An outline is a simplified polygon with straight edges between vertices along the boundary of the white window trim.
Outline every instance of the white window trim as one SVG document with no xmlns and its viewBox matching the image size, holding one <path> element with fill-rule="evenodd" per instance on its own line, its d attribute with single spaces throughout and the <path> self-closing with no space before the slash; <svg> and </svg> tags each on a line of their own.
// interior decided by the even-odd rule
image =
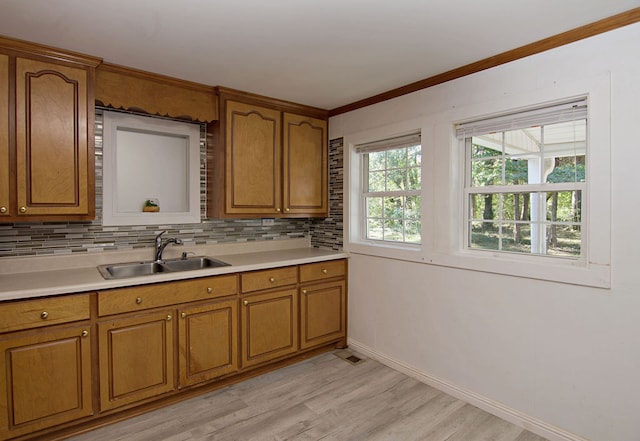
<svg viewBox="0 0 640 441">
<path fill-rule="evenodd" d="M 365 132 L 349 137 L 345 141 L 344 169 L 346 186 L 344 195 L 345 201 L 345 217 L 346 221 L 344 227 L 344 249 L 349 252 L 414 261 L 422 261 L 422 251 L 425 244 L 425 238 L 421 237 L 422 243 L 418 244 L 399 242 L 372 240 L 365 239 L 363 234 L 365 213 L 362 201 L 364 182 L 362 178 L 363 162 L 363 155 L 356 152 L 356 146 L 384 139 L 388 139 L 417 132 L 423 123 L 416 121 L 408 121 Z M 422 209 L 421 214 L 422 232 L 425 232 L 425 220 L 426 204 L 424 188 L 425 184 L 425 130 L 420 131 L 422 159 L 421 172 L 421 205 Z"/>
<path fill-rule="evenodd" d="M 610 72 L 586 79 L 542 87 L 516 95 L 502 97 L 492 101 L 467 104 L 452 103 L 450 109 L 439 113 L 361 132 L 344 135 L 345 155 L 345 212 L 344 249 L 348 252 L 477 271 L 608 289 L 611 285 L 611 108 Z M 506 111 L 529 108 L 533 105 L 556 102 L 585 95 L 588 100 L 588 130 L 587 191 L 583 216 L 583 259 L 577 260 L 544 256 L 501 253 L 464 249 L 464 201 L 465 157 L 455 133 L 455 124 L 478 117 L 502 114 Z M 358 237 L 362 212 L 360 207 L 360 162 L 354 150 L 355 145 L 409 132 L 421 127 L 422 145 L 422 245 L 410 248 L 404 244 L 369 244 Z"/>
</svg>

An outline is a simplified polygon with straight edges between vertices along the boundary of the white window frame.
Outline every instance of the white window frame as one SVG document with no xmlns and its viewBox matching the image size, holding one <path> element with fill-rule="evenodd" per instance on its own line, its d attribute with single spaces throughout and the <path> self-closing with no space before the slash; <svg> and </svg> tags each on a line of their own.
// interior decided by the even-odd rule
<svg viewBox="0 0 640 441">
<path fill-rule="evenodd" d="M 345 176 L 344 211 L 344 248 L 347 252 L 483 272 L 593 287 L 606 288 L 611 287 L 611 129 L 611 108 L 610 73 L 606 72 L 589 78 L 547 85 L 534 85 L 527 91 L 511 95 L 507 93 L 492 100 L 474 100 L 474 96 L 453 98 L 449 107 L 412 119 L 344 133 L 344 172 Z M 583 259 L 551 259 L 546 256 L 478 251 L 466 249 L 464 239 L 466 200 L 464 192 L 465 166 L 465 152 L 461 148 L 455 132 L 456 124 L 483 116 L 498 115 L 543 104 L 565 101 L 577 97 L 588 97 L 588 137 L 586 197 L 584 201 L 587 211 L 582 213 Z M 355 152 L 355 145 L 408 133 L 421 128 L 422 150 L 422 216 L 421 246 L 412 247 L 393 244 L 372 244 L 362 240 L 360 235 L 362 210 L 360 202 L 361 187 L 359 155 Z"/>
<path fill-rule="evenodd" d="M 449 180 L 452 189 L 446 201 L 437 201 L 451 206 L 450 217 L 446 220 L 452 227 L 449 237 L 438 236 L 436 247 L 437 260 L 440 264 L 479 271 L 596 287 L 607 288 L 611 286 L 610 273 L 611 192 L 610 77 L 609 72 L 588 79 L 536 90 L 518 95 L 458 108 L 448 115 L 447 133 L 441 130 L 436 138 L 449 143 L 448 157 L 452 166 Z M 583 214 L 583 260 L 553 259 L 546 256 L 483 252 L 466 249 L 464 239 L 464 217 L 466 202 L 464 197 L 465 155 L 455 134 L 455 124 L 477 118 L 481 115 L 489 116 L 503 114 L 508 111 L 524 110 L 533 106 L 565 101 L 576 97 L 586 97 L 588 101 L 587 157 L 587 176 L 585 206 L 589 208 Z"/>
<path fill-rule="evenodd" d="M 425 222 L 425 215 L 428 209 L 428 201 L 425 197 L 425 165 L 428 160 L 429 149 L 425 145 L 427 139 L 431 136 L 429 132 L 421 129 L 422 121 L 413 120 L 364 132 L 345 138 L 344 171 L 345 186 L 344 203 L 344 247 L 345 251 L 412 261 L 422 261 L 421 253 L 429 239 L 425 240 L 425 231 L 430 230 L 429 221 Z M 421 166 L 421 244 L 389 241 L 370 240 L 366 239 L 365 210 L 363 199 L 364 188 L 363 165 L 363 154 L 357 152 L 357 146 L 420 132 L 422 161 Z"/>
<path fill-rule="evenodd" d="M 548 126 L 555 123 L 587 120 L 586 128 L 588 128 L 588 110 L 586 96 L 560 103 L 549 103 L 520 111 L 486 119 L 481 118 L 470 122 L 458 124 L 456 128 L 457 137 L 460 143 L 460 149 L 465 151 L 465 165 L 464 196 L 466 203 L 465 215 L 464 245 L 467 250 L 474 252 L 514 253 L 513 251 L 484 249 L 471 247 L 470 227 L 471 223 L 469 208 L 471 194 L 485 194 L 501 195 L 513 193 L 529 193 L 531 197 L 531 211 L 532 219 L 527 221 L 517 221 L 522 225 L 529 225 L 531 229 L 531 253 L 517 253 L 526 256 L 534 254 L 551 259 L 562 259 L 585 260 L 584 250 L 586 243 L 585 237 L 581 237 L 581 254 L 577 257 L 546 254 L 546 227 L 552 223 L 544 219 L 545 203 L 540 198 L 548 192 L 580 191 L 584 199 L 587 194 L 587 181 L 578 181 L 558 183 L 545 183 L 541 164 L 545 157 L 544 148 L 533 156 L 543 155 L 529 165 L 529 172 L 530 183 L 521 183 L 517 185 L 505 182 L 501 184 L 482 186 L 474 186 L 471 181 L 473 160 L 470 139 L 474 136 L 492 133 L 502 133 L 521 128 Z M 587 215 L 589 207 L 584 204 L 581 208 L 582 217 Z M 499 217 L 493 221 L 499 224 L 512 223 Z M 585 144 L 585 157 L 588 162 L 588 135 Z M 531 174 L 533 164 L 538 164 L 536 174 Z M 503 144 L 502 160 L 506 160 Z M 501 232 L 498 243 L 502 242 Z M 582 226 L 582 220 L 576 224 Z M 503 161 L 503 173 L 505 172 Z M 544 130 L 542 136 L 544 140 Z"/>
<path fill-rule="evenodd" d="M 367 199 L 377 197 L 385 198 L 394 197 L 407 197 L 416 196 L 421 198 L 421 183 L 419 189 L 407 190 L 397 190 L 395 191 L 386 189 L 381 191 L 370 191 L 369 186 L 370 171 L 369 162 L 370 155 L 374 153 L 389 152 L 407 148 L 418 145 L 422 148 L 419 130 L 418 132 L 392 138 L 372 142 L 356 146 L 356 151 L 361 157 L 360 163 L 361 167 L 362 191 L 360 197 L 362 224 L 360 230 L 363 241 L 377 243 L 396 244 L 400 246 L 420 245 L 421 242 L 412 242 L 405 240 L 375 239 L 368 236 L 369 231 L 368 224 L 369 218 L 368 214 Z M 384 171 L 387 172 L 390 170 L 385 163 Z M 382 212 L 383 217 L 380 219 L 384 221 L 384 214 L 385 210 L 383 206 Z M 417 168 L 405 166 L 405 173 L 410 168 Z M 403 216 L 402 221 L 408 220 Z"/>
</svg>

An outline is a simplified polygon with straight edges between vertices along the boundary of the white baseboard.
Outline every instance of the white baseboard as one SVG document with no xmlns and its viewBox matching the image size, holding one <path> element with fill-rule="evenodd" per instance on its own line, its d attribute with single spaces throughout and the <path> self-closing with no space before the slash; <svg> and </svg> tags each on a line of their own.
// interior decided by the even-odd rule
<svg viewBox="0 0 640 441">
<path fill-rule="evenodd" d="M 466 402 L 551 441 L 588 441 L 588 440 L 525 414 L 474 392 L 424 372 L 414 367 L 391 358 L 348 337 L 348 346 L 357 352 L 405 374 L 461 400 Z"/>
</svg>

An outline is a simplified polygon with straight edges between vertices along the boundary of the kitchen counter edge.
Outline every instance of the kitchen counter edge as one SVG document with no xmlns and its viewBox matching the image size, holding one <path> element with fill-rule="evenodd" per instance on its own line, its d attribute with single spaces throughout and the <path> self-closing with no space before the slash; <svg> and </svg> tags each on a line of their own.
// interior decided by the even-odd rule
<svg viewBox="0 0 640 441">
<path fill-rule="evenodd" d="M 231 266 L 170 273 L 165 273 L 129 278 L 107 280 L 102 277 L 95 266 L 66 269 L 0 275 L 0 302 L 14 300 L 27 299 L 85 292 L 141 285 L 243 272 L 347 258 L 348 253 L 337 251 L 331 251 L 314 248 L 293 249 L 215 256 L 216 259 L 229 263 Z"/>
</svg>

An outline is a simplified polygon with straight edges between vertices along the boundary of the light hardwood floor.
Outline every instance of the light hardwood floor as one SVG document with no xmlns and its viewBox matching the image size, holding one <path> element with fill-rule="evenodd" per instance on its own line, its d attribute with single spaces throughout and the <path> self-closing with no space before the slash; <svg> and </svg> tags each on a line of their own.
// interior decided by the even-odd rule
<svg viewBox="0 0 640 441">
<path fill-rule="evenodd" d="M 365 359 L 353 365 L 343 358 L 351 353 L 335 351 L 284 368 L 168 407 L 81 435 L 69 439 L 73 441 L 271 441 L 295 440 L 300 441 L 419 441 L 544 441 L 544 439 L 450 396 L 373 360 Z"/>
</svg>

